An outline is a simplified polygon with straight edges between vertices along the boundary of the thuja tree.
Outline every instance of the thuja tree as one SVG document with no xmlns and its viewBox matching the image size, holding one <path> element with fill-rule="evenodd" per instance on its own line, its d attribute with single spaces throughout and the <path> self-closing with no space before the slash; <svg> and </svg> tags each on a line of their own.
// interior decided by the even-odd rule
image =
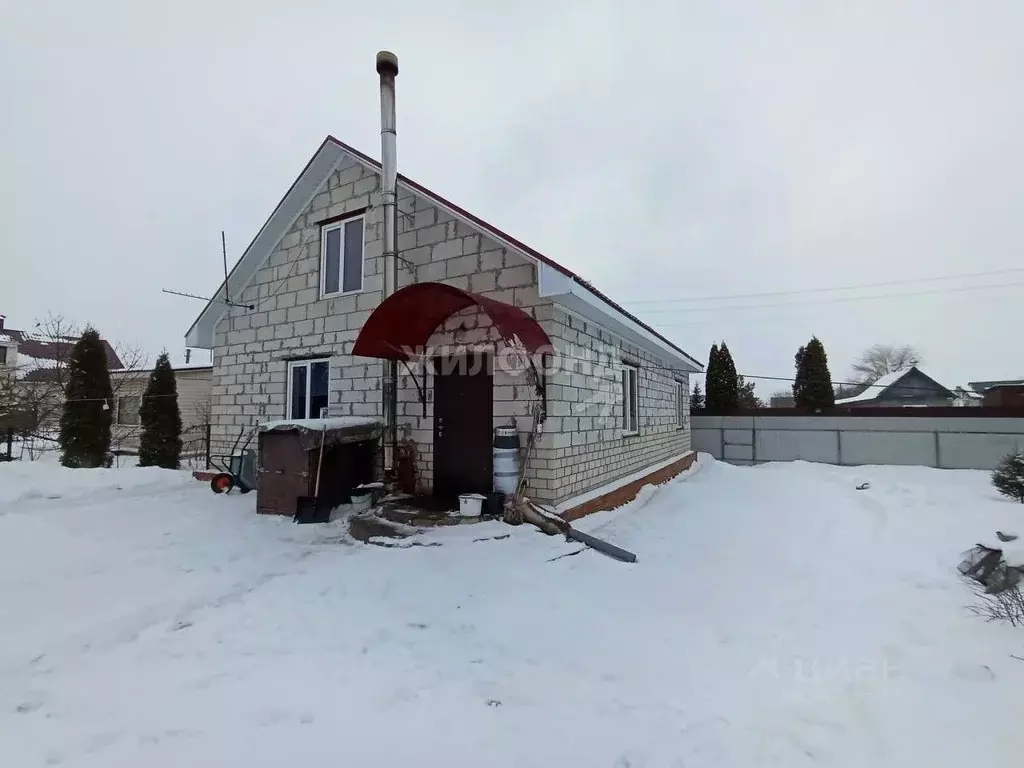
<svg viewBox="0 0 1024 768">
<path fill-rule="evenodd" d="M 112 400 L 113 396 L 105 345 L 96 330 L 90 327 L 86 329 L 73 347 L 67 362 L 65 400 L 60 422 L 59 440 L 62 452 L 61 463 L 68 467 L 99 467 L 108 462 L 111 439 Z"/>
<path fill-rule="evenodd" d="M 992 473 L 992 483 L 1000 493 L 1024 504 L 1024 453 L 1012 453 L 1003 458 Z"/>
<path fill-rule="evenodd" d="M 141 429 L 139 455 L 139 466 L 156 466 L 171 469 L 179 468 L 182 445 L 181 437 L 182 423 L 179 408 L 175 374 L 167 354 L 163 353 L 158 358 L 147 385 L 140 410 Z"/>
</svg>

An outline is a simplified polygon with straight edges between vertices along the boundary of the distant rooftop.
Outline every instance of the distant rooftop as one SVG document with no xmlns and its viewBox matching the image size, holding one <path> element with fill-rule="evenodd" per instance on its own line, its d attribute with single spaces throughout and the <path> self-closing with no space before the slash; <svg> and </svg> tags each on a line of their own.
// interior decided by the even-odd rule
<svg viewBox="0 0 1024 768">
<path fill-rule="evenodd" d="M 18 368 L 25 381 L 43 381 L 53 378 L 52 371 L 70 357 L 72 347 L 78 341 L 78 337 L 70 336 L 51 337 L 44 334 L 3 327 L 0 340 L 17 345 L 18 361 Z M 123 364 L 116 352 L 107 340 L 103 340 L 108 366 L 112 369 L 122 368 Z"/>
</svg>

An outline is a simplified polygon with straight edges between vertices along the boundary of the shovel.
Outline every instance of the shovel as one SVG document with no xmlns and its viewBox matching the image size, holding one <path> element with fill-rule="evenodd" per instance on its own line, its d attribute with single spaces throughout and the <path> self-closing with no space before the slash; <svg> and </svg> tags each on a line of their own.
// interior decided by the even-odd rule
<svg viewBox="0 0 1024 768">
<path fill-rule="evenodd" d="M 321 430 L 321 436 L 314 492 L 314 496 L 298 496 L 296 502 L 296 509 L 294 520 L 298 523 L 310 523 L 327 522 L 327 515 L 321 516 L 317 508 L 319 493 L 321 473 L 325 439 L 326 427 Z"/>
</svg>

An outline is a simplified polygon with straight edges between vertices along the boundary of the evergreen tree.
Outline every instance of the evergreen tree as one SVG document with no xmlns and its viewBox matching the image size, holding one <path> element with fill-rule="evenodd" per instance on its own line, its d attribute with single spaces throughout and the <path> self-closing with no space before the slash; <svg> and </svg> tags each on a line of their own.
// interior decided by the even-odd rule
<svg viewBox="0 0 1024 768">
<path fill-rule="evenodd" d="M 800 406 L 804 398 L 804 392 L 806 388 L 806 367 L 804 362 L 804 358 L 806 354 L 806 346 L 801 346 L 794 357 L 795 376 L 792 388 L 793 397 L 795 406 Z"/>
<path fill-rule="evenodd" d="M 754 394 L 755 384 L 753 381 L 747 382 L 742 375 L 737 375 L 738 404 L 740 408 L 747 409 L 755 409 L 764 407 L 764 403 Z"/>
<path fill-rule="evenodd" d="M 705 408 L 705 397 L 699 383 L 696 383 L 690 399 L 690 408 L 691 412 L 697 411 Z"/>
<path fill-rule="evenodd" d="M 718 413 L 719 400 L 718 387 L 719 352 L 717 344 L 713 344 L 710 350 L 709 355 L 708 363 L 705 374 L 706 378 L 705 393 L 705 408 L 712 414 Z"/>
<path fill-rule="evenodd" d="M 835 396 L 827 361 L 827 357 L 824 347 L 816 337 L 812 337 L 806 346 L 800 348 L 795 359 L 797 369 L 793 388 L 796 407 L 818 410 L 835 406 Z"/>
<path fill-rule="evenodd" d="M 68 467 L 101 467 L 107 462 L 111 443 L 112 391 L 105 346 L 97 331 L 89 326 L 74 345 L 67 363 L 65 401 L 60 421 L 59 441 L 62 451 L 61 463 Z"/>
<path fill-rule="evenodd" d="M 739 382 L 734 362 L 727 346 L 724 341 L 719 350 L 719 367 L 720 371 L 718 375 L 721 381 L 720 388 L 720 408 L 722 413 L 729 413 L 737 409 L 739 405 Z"/>
<path fill-rule="evenodd" d="M 182 423 L 178 402 L 175 374 L 166 352 L 160 355 L 150 376 L 140 410 L 141 431 L 139 453 L 139 466 L 155 466 L 171 469 L 178 469 L 182 445 L 181 439 Z"/>
<path fill-rule="evenodd" d="M 1008 454 L 1001 460 L 992 474 L 992 483 L 1000 493 L 1024 503 L 1024 453 Z"/>
</svg>

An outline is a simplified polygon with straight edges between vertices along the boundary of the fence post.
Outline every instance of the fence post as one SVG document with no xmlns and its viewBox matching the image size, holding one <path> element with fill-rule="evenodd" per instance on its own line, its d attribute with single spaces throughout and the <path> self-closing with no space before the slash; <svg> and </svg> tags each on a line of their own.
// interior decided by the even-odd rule
<svg viewBox="0 0 1024 768">
<path fill-rule="evenodd" d="M 843 466 L 842 448 L 841 429 L 836 429 L 837 445 L 837 465 Z"/>
<path fill-rule="evenodd" d="M 211 441 L 212 425 L 208 422 L 205 426 L 205 469 L 209 471 L 211 464 Z"/>
<path fill-rule="evenodd" d="M 13 427 L 8 427 L 6 434 L 7 456 L 7 461 L 13 460 L 13 435 L 14 431 Z"/>
<path fill-rule="evenodd" d="M 933 432 L 934 438 L 935 462 L 935 468 L 942 468 L 940 442 L 940 434 L 937 430 Z"/>
</svg>

